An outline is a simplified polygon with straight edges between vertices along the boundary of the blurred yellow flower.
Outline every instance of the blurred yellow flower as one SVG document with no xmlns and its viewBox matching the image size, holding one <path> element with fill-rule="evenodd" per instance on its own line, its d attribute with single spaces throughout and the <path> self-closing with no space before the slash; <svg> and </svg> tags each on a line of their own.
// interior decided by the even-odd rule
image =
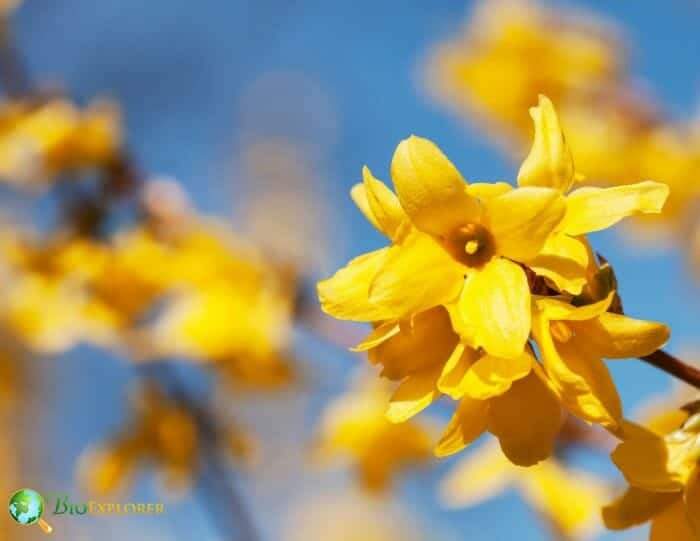
<svg viewBox="0 0 700 541">
<path fill-rule="evenodd" d="M 587 537 L 600 527 L 599 502 L 609 496 L 610 491 L 603 480 L 586 473 L 570 469 L 554 459 L 550 459 L 530 468 L 516 467 L 504 457 L 491 441 L 462 459 L 441 483 L 441 500 L 449 507 L 464 507 L 476 505 L 511 487 L 516 488 L 525 500 L 560 534 L 567 538 L 578 538 Z"/>
<path fill-rule="evenodd" d="M 200 432 L 193 412 L 165 396 L 159 388 L 149 383 L 138 388 L 132 396 L 132 418 L 130 424 L 118 435 L 109 441 L 86 451 L 81 458 L 79 465 L 79 477 L 86 489 L 94 494 L 106 494 L 126 487 L 138 468 L 151 463 L 159 472 L 163 486 L 168 492 L 187 489 L 195 479 L 200 465 L 200 457 L 203 451 Z M 225 428 L 224 436 L 226 443 L 224 450 L 238 460 L 250 458 L 253 448 L 251 439 L 237 428 L 230 425 Z"/>
<path fill-rule="evenodd" d="M 63 352 L 84 339 L 104 344 L 110 340 L 112 322 L 107 314 L 94 308 L 86 290 L 87 284 L 97 271 L 105 254 L 100 244 L 78 239 L 68 240 L 57 238 L 41 242 L 13 229 L 5 229 L 0 240 L 0 260 L 6 274 L 1 288 L 3 292 L 0 302 L 0 321 L 9 331 L 34 350 L 43 353 Z"/>
<path fill-rule="evenodd" d="M 314 454 L 315 459 L 322 463 L 337 457 L 345 457 L 355 466 L 361 485 L 372 492 L 381 492 L 386 490 L 396 475 L 409 466 L 427 462 L 431 458 L 432 434 L 430 427 L 416 422 L 397 424 L 390 423 L 384 415 L 389 391 L 385 384 L 377 381 L 367 380 L 333 402 L 324 413 Z"/>
<path fill-rule="evenodd" d="M 594 99 L 596 88 L 618 81 L 624 73 L 623 56 L 614 33 L 592 18 L 576 13 L 569 16 L 528 0 L 488 0 L 479 3 L 463 35 L 437 46 L 429 61 L 429 83 L 437 95 L 463 113 L 482 117 L 487 128 L 493 120 L 514 137 L 529 133 L 529 120 L 526 114 L 527 108 L 535 102 L 539 93 L 546 93 L 559 104 L 573 99 Z"/>
<path fill-rule="evenodd" d="M 114 160 L 121 146 L 120 116 L 114 104 L 104 101 L 95 102 L 82 111 L 65 99 L 55 98 L 42 103 L 24 102 L 5 102 L 0 105 L 0 180 L 24 188 L 34 187 L 74 170 L 107 166 Z"/>
<path fill-rule="evenodd" d="M 612 454 L 612 459 L 624 475 L 630 486 L 620 498 L 603 509 L 603 517 L 607 528 L 618 530 L 651 521 L 650 540 L 695 541 L 700 538 L 700 401 L 696 401 L 670 415 L 665 415 L 662 423 L 656 423 L 656 430 L 649 430 L 637 425 L 626 427 L 624 440 Z"/>
</svg>

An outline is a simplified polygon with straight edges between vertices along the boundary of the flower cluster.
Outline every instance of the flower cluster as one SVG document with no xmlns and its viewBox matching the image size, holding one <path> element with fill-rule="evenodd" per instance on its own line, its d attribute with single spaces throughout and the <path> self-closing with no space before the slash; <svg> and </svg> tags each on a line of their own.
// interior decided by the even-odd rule
<svg viewBox="0 0 700 541">
<path fill-rule="evenodd" d="M 213 363 L 230 381 L 257 386 L 276 385 L 288 381 L 292 374 L 290 360 L 285 353 L 294 300 L 294 274 L 266 260 L 251 247 L 230 235 L 216 222 L 189 215 L 173 223 L 153 222 L 119 232 L 108 241 L 79 237 L 41 239 L 9 230 L 0 242 L 5 278 L 1 287 L 0 318 L 11 333 L 40 353 L 59 353 L 82 341 L 119 349 L 135 360 L 182 358 Z"/>
<path fill-rule="evenodd" d="M 664 324 L 633 319 L 619 313 L 614 280 L 593 254 L 585 235 L 608 227 L 635 213 L 659 213 L 668 194 L 668 186 L 650 181 L 610 188 L 575 187 L 579 177 L 552 103 L 543 95 L 531 112 L 535 127 L 534 144 L 520 169 L 516 189 L 505 183 L 468 183 L 432 141 L 413 136 L 399 143 L 390 167 L 396 194 L 364 168 L 364 182 L 352 189 L 353 198 L 366 217 L 391 240 L 391 245 L 359 257 L 317 286 L 323 310 L 340 319 L 371 322 L 375 330 L 355 349 L 367 351 L 371 363 L 382 365 L 384 377 L 400 382 L 390 401 L 387 416 L 392 422 L 404 422 L 444 394 L 459 403 L 435 451 L 446 456 L 463 449 L 487 430 L 498 438 L 505 455 L 517 465 L 533 465 L 550 456 L 565 410 L 590 423 L 600 424 L 618 435 L 623 432 L 621 403 L 612 379 L 603 360 L 648 355 L 666 343 L 670 332 Z"/>
</svg>

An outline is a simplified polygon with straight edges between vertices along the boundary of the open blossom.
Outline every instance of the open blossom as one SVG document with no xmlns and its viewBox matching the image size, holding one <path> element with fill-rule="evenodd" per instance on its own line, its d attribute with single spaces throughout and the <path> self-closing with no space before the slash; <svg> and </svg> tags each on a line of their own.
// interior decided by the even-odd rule
<svg viewBox="0 0 700 541">
<path fill-rule="evenodd" d="M 572 188 L 579 178 L 551 101 L 544 97 L 531 112 L 536 125 L 533 149 L 521 168 L 516 189 L 504 183 L 468 184 L 440 150 L 428 140 L 412 137 L 399 144 L 390 167 L 397 195 L 364 169 L 364 183 L 353 188 L 352 196 L 368 219 L 393 241 L 390 246 L 357 258 L 317 287 L 323 310 L 337 318 L 372 322 L 375 330 L 355 349 L 368 351 L 370 362 L 383 365 L 383 376 L 401 382 L 389 403 L 388 418 L 395 422 L 407 420 L 443 394 L 461 402 L 436 451 L 442 456 L 462 449 L 487 430 L 498 437 L 505 454 L 516 464 L 531 465 L 549 456 L 561 422 L 562 406 L 578 417 L 617 431 L 623 412 L 613 381 L 601 359 L 648 355 L 668 340 L 667 326 L 608 313 L 616 299 L 614 286 L 601 291 L 597 263 L 584 234 L 611 226 L 630 214 L 659 212 L 668 193 L 668 187 L 651 181 L 615 188 Z M 514 410 L 522 412 L 515 422 L 511 417 Z"/>
<path fill-rule="evenodd" d="M 633 424 L 625 430 L 625 439 L 612 454 L 612 459 L 624 475 L 630 486 L 620 498 L 603 509 L 603 517 L 607 528 L 618 530 L 651 521 L 650 541 L 660 541 L 671 539 L 678 541 L 695 541 L 700 538 L 700 402 L 696 401 L 655 421 L 651 430 Z"/>
</svg>

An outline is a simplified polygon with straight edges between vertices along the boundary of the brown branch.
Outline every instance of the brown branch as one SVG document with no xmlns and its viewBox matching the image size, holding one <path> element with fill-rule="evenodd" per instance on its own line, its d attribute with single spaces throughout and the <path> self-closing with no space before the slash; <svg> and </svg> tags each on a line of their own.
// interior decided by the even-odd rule
<svg viewBox="0 0 700 541">
<path fill-rule="evenodd" d="M 643 361 L 673 376 L 700 390 L 700 370 L 682 361 L 661 349 L 660 349 L 651 354 L 640 358 Z"/>
</svg>

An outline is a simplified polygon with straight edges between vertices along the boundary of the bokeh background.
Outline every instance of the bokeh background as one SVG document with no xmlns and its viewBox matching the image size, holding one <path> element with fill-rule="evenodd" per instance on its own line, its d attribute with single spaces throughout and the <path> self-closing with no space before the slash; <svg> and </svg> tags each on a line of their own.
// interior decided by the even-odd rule
<svg viewBox="0 0 700 541">
<path fill-rule="evenodd" d="M 98 95 L 113 97 L 124 110 L 127 146 L 146 171 L 180 181 L 200 212 L 222 216 L 236 227 L 303 261 L 313 277 L 323 277 L 353 256 L 380 247 L 384 241 L 358 213 L 348 194 L 365 164 L 385 180 L 395 145 L 412 132 L 435 140 L 469 180 L 515 179 L 518 167 L 481 130 L 436 102 L 427 90 L 423 65 L 432 46 L 462 30 L 473 2 L 448 0 L 389 2 L 350 1 L 126 0 L 27 0 L 12 17 L 16 40 L 33 78 L 62 88 L 80 103 Z M 347 470 L 327 472 L 310 465 L 307 453 L 322 407 L 349 386 L 363 358 L 334 348 L 301 326 L 294 332 L 294 349 L 310 377 L 308 386 L 270 397 L 228 396 L 226 405 L 259 431 L 263 450 L 258 465 L 237 476 L 243 495 L 265 539 L 334 539 L 333 526 L 367 522 L 392 525 L 391 537 L 439 540 L 545 539 L 549 528 L 510 490 L 470 510 L 442 510 L 436 497 L 437 483 L 453 463 L 448 460 L 402 477 L 387 498 L 362 496 Z M 121 425 L 133 370 L 117 356 L 84 345 L 56 358 L 37 360 L 35 386 L 32 467 L 16 473 L 22 484 L 48 491 L 61 490 L 81 498 L 73 467 L 83 450 Z M 632 77 L 674 117 L 683 121 L 696 114 L 700 100 L 700 4 L 692 0 L 658 2 L 550 1 L 545 4 L 560 8 L 584 8 L 615 23 L 629 49 Z M 593 243 L 615 266 L 627 312 L 637 316 L 667 322 L 672 328 L 671 352 L 700 352 L 700 290 L 679 250 L 670 243 L 646 244 L 616 231 L 593 235 Z M 162 517 L 58 518 L 55 538 L 116 540 L 219 539 L 196 491 L 181 499 L 165 499 L 169 511 Z M 637 361 L 609 363 L 629 414 L 651 395 L 670 389 L 670 378 Z M 165 498 L 147 471 L 130 491 L 129 499 L 148 502 Z M 605 458 L 574 455 L 574 463 L 619 479 Z M 601 533 L 600 539 L 645 539 L 644 528 L 621 533 Z M 183 373 L 193 380 L 202 376 L 183 366 Z"/>
</svg>

